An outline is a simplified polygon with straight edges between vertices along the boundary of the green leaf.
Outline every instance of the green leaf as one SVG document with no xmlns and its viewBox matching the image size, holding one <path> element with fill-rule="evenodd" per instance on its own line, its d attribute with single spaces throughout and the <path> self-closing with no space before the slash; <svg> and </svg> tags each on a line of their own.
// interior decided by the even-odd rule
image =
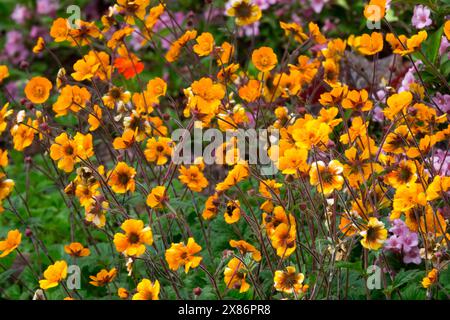
<svg viewBox="0 0 450 320">
<path fill-rule="evenodd" d="M 424 53 L 425 55 L 432 64 L 436 64 L 437 58 L 438 58 L 440 45 L 443 32 L 443 28 L 442 27 L 432 34 L 428 38 L 423 45 Z"/>
</svg>

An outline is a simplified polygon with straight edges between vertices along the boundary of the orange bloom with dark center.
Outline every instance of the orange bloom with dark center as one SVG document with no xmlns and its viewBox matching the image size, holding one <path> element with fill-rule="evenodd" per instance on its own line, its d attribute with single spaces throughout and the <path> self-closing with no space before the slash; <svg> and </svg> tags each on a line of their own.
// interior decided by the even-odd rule
<svg viewBox="0 0 450 320">
<path fill-rule="evenodd" d="M 77 242 L 73 242 L 68 245 L 64 246 L 64 249 L 66 253 L 73 257 L 85 257 L 90 255 L 90 251 L 89 249 L 84 247 L 81 243 Z"/>
<path fill-rule="evenodd" d="M 100 287 L 104 286 L 112 282 L 115 278 L 117 274 L 117 269 L 113 267 L 110 271 L 103 269 L 94 276 L 89 276 L 92 281 L 88 282 L 94 286 L 99 287 Z"/>
<path fill-rule="evenodd" d="M 194 255 L 202 250 L 202 247 L 195 242 L 194 238 L 190 237 L 188 241 L 186 246 L 184 242 L 176 243 L 172 243 L 171 247 L 165 251 L 165 257 L 170 269 L 176 271 L 182 266 L 186 267 L 185 268 L 185 273 L 187 273 L 190 268 L 194 268 L 198 267 L 203 257 Z"/>
<path fill-rule="evenodd" d="M 128 191 L 135 192 L 135 182 L 134 178 L 136 174 L 136 170 L 132 167 L 128 166 L 125 162 L 119 162 L 113 170 L 108 172 L 109 180 L 108 178 L 108 183 L 111 187 L 114 192 L 119 193 L 124 193 Z"/>
<path fill-rule="evenodd" d="M 118 252 L 120 252 L 127 256 L 139 257 L 144 253 L 146 249 L 145 245 L 153 245 L 153 235 L 150 227 L 144 227 L 144 224 L 142 220 L 128 219 L 121 225 L 121 229 L 126 233 L 116 233 L 114 236 L 114 243 Z"/>
</svg>

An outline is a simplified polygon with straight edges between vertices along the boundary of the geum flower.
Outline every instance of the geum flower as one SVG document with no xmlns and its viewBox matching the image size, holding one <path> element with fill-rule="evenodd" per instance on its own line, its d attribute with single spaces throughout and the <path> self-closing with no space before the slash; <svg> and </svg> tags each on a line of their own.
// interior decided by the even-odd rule
<svg viewBox="0 0 450 320">
<path fill-rule="evenodd" d="M 344 182 L 344 178 L 340 175 L 343 171 L 343 165 L 337 160 L 331 160 L 327 167 L 324 162 L 320 161 L 315 162 L 311 164 L 311 168 L 309 173 L 310 177 L 310 181 L 311 185 L 316 186 L 318 191 L 323 193 L 327 195 L 331 194 L 334 190 L 341 190 Z"/>
<path fill-rule="evenodd" d="M 20 245 L 22 236 L 18 229 L 14 229 L 16 230 L 9 230 L 6 239 L 0 241 L 0 251 L 2 251 L 0 255 L 0 258 L 6 257 L 8 255 L 13 251 Z"/>
<path fill-rule="evenodd" d="M 44 279 L 43 280 L 39 280 L 40 288 L 45 290 L 58 286 L 61 281 L 64 280 L 67 276 L 67 272 L 68 266 L 66 262 L 66 261 L 61 260 L 63 261 L 57 261 L 52 265 L 49 266 L 45 271 L 43 275 L 44 275 Z"/>
<path fill-rule="evenodd" d="M 188 240 L 187 245 L 184 244 L 184 242 L 176 243 L 172 243 L 171 247 L 165 251 L 165 257 L 170 269 L 176 271 L 183 265 L 185 269 L 185 273 L 189 273 L 188 272 L 190 268 L 195 268 L 199 266 L 202 259 L 201 256 L 194 255 L 198 253 L 203 249 L 195 241 L 191 236 Z"/>
<path fill-rule="evenodd" d="M 239 289 L 239 293 L 244 293 L 250 289 L 250 285 L 246 281 L 247 274 L 247 270 L 244 265 L 242 261 L 237 258 L 232 258 L 227 265 L 224 271 L 224 281 L 227 287 L 231 289 Z"/>
<path fill-rule="evenodd" d="M 64 246 L 64 251 L 68 254 L 73 257 L 85 257 L 90 255 L 90 251 L 89 249 L 84 247 L 81 243 L 77 242 L 74 242 Z"/>
<path fill-rule="evenodd" d="M 121 224 L 121 228 L 126 234 L 120 233 L 116 233 L 114 236 L 114 243 L 118 252 L 123 253 L 125 256 L 138 257 L 145 253 L 146 248 L 145 245 L 153 245 L 153 235 L 149 226 L 144 228 L 144 224 L 142 220 L 128 219 Z"/>
<path fill-rule="evenodd" d="M 133 295 L 132 300 L 159 300 L 160 284 L 158 280 L 155 280 L 154 284 L 150 280 L 146 279 L 144 279 L 138 284 L 137 289 L 137 293 Z"/>
<path fill-rule="evenodd" d="M 128 166 L 125 162 L 118 162 L 115 168 L 108 172 L 108 183 L 111 187 L 112 190 L 116 193 L 126 193 L 127 191 L 134 192 L 135 190 L 135 180 L 134 178 L 136 174 L 136 170 L 132 167 Z"/>
<path fill-rule="evenodd" d="M 51 90 L 53 86 L 51 82 L 47 78 L 43 77 L 33 77 L 27 84 L 24 89 L 27 99 L 36 104 L 41 104 L 47 101 L 49 97 Z"/>
<path fill-rule="evenodd" d="M 208 186 L 208 182 L 199 166 L 196 165 L 192 165 L 187 168 L 182 165 L 179 170 L 180 174 L 179 178 L 181 182 L 185 185 L 191 190 L 195 192 L 200 192 Z"/>
<path fill-rule="evenodd" d="M 296 272 L 296 268 L 293 266 L 288 266 L 283 270 L 279 270 L 275 271 L 274 280 L 274 288 L 278 291 L 290 294 L 294 293 L 296 295 L 300 294 L 300 293 L 305 291 L 308 287 L 308 285 L 303 285 L 304 278 L 304 274 Z"/>
<path fill-rule="evenodd" d="M 117 269 L 113 267 L 110 271 L 103 269 L 94 276 L 90 276 L 91 281 L 89 283 L 94 286 L 99 287 L 105 286 L 114 280 L 117 274 Z"/>
<path fill-rule="evenodd" d="M 376 250 L 380 249 L 387 238 L 387 231 L 384 226 L 384 223 L 380 221 L 374 217 L 370 217 L 367 225 L 364 230 L 359 233 L 363 238 L 361 239 L 361 243 L 364 248 L 371 250 Z"/>
</svg>

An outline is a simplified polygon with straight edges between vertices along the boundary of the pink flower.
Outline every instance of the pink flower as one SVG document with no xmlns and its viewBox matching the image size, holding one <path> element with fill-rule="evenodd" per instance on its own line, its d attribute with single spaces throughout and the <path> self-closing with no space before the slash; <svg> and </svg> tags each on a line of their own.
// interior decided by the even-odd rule
<svg viewBox="0 0 450 320">
<path fill-rule="evenodd" d="M 412 18 L 412 22 L 413 26 L 417 29 L 422 29 L 432 24 L 432 20 L 430 18 L 431 11 L 428 7 L 421 5 L 416 5 L 414 9 L 414 14 Z"/>
<path fill-rule="evenodd" d="M 322 11 L 325 4 L 328 3 L 329 0 L 310 0 L 312 9 L 315 11 L 313 12 L 320 13 Z"/>
<path fill-rule="evenodd" d="M 12 14 L 11 15 L 11 19 L 12 19 L 18 24 L 24 24 L 27 20 L 31 18 L 31 13 L 29 9 L 26 6 L 22 5 L 16 5 L 14 10 Z"/>
<path fill-rule="evenodd" d="M 36 10 L 37 14 L 54 16 L 59 6 L 59 4 L 58 0 L 37 0 L 36 5 Z"/>
</svg>

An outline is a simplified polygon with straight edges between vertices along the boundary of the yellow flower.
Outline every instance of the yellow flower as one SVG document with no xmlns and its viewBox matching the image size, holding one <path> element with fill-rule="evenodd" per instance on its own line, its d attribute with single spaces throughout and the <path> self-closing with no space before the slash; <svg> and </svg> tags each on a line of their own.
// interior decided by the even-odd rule
<svg viewBox="0 0 450 320">
<path fill-rule="evenodd" d="M 395 116 L 400 113 L 401 114 L 405 114 L 407 109 L 411 104 L 413 98 L 412 94 L 408 91 L 405 91 L 400 93 L 391 95 L 387 100 L 387 103 L 388 107 L 383 110 L 383 112 L 387 119 L 392 120 L 394 120 Z"/>
<path fill-rule="evenodd" d="M 248 81 L 248 83 L 240 87 L 238 92 L 240 97 L 244 100 L 248 102 L 252 102 L 259 98 L 261 95 L 262 88 L 262 84 L 257 80 L 252 79 Z"/>
<path fill-rule="evenodd" d="M 132 300 L 159 300 L 160 285 L 158 280 L 156 280 L 153 284 L 150 280 L 146 279 L 144 279 L 138 284 L 137 289 L 137 293 L 133 295 Z"/>
<path fill-rule="evenodd" d="M 408 160 L 404 160 L 399 163 L 385 176 L 385 181 L 394 188 L 397 188 L 402 185 L 413 183 L 417 180 L 417 176 L 416 172 L 417 172 L 416 166 L 413 161 Z"/>
<path fill-rule="evenodd" d="M 89 283 L 97 287 L 101 287 L 106 285 L 113 281 L 117 274 L 117 269 L 113 267 L 110 271 L 103 269 L 94 276 L 90 276 L 91 281 Z"/>
<path fill-rule="evenodd" d="M 216 191 L 225 191 L 234 186 L 245 179 L 249 176 L 249 169 L 247 164 L 245 163 L 238 163 L 238 164 L 234 166 L 232 170 L 229 171 L 227 176 L 223 182 L 217 184 L 216 187 Z"/>
<path fill-rule="evenodd" d="M 93 196 L 90 200 L 85 207 L 85 217 L 86 221 L 91 222 L 98 228 L 103 228 L 106 222 L 106 218 L 105 214 L 109 207 L 108 203 L 103 196 L 99 195 L 100 196 Z"/>
<path fill-rule="evenodd" d="M 44 273 L 44 279 L 39 281 L 40 287 L 40 288 L 45 290 L 58 286 L 61 281 L 67 277 L 67 272 L 68 266 L 66 262 L 67 261 L 56 261 L 54 264 L 49 266 Z"/>
<path fill-rule="evenodd" d="M 160 137 L 156 138 L 152 137 L 147 141 L 146 148 L 144 152 L 145 158 L 146 156 L 147 161 L 152 162 L 156 162 L 157 165 L 163 165 L 168 162 L 169 158 L 172 154 L 172 146 L 173 142 L 170 138 Z"/>
<path fill-rule="evenodd" d="M 309 38 L 304 32 L 302 26 L 294 22 L 290 23 L 288 23 L 280 21 L 280 26 L 285 32 L 285 36 L 289 36 L 292 34 L 296 42 L 302 43 Z"/>
<path fill-rule="evenodd" d="M 134 178 L 136 174 L 136 170 L 132 167 L 128 166 L 125 162 L 119 162 L 113 170 L 108 172 L 109 180 L 108 178 L 108 183 L 111 187 L 114 192 L 119 193 L 124 193 L 128 191 L 135 192 L 135 182 Z"/>
<path fill-rule="evenodd" d="M 13 112 L 13 110 L 8 110 L 9 104 L 10 103 L 6 103 L 0 111 L 0 134 L 3 133 L 6 129 L 8 124 L 6 120 L 7 120 L 7 116 L 8 118 Z"/>
<path fill-rule="evenodd" d="M 68 254 L 73 257 L 85 257 L 90 255 L 90 251 L 89 249 L 84 247 L 81 243 L 77 242 L 74 242 L 64 246 L 64 251 Z"/>
<path fill-rule="evenodd" d="M 181 182 L 185 185 L 191 190 L 195 192 L 200 192 L 208 186 L 208 181 L 203 174 L 202 170 L 197 165 L 192 165 L 188 168 L 182 165 L 179 170 L 180 174 L 179 178 Z"/>
<path fill-rule="evenodd" d="M 382 51 L 383 49 L 383 35 L 378 32 L 373 32 L 371 35 L 367 34 L 363 34 L 362 36 L 354 37 L 350 37 L 348 41 L 350 45 L 351 45 L 361 54 L 370 56 Z"/>
<path fill-rule="evenodd" d="M 310 181 L 311 185 L 316 186 L 318 191 L 328 195 L 335 190 L 341 190 L 344 182 L 344 180 L 341 174 L 343 171 L 343 167 L 341 163 L 337 160 L 333 160 L 329 162 L 327 167 L 324 162 L 320 161 L 315 162 L 311 164 L 311 168 L 309 173 L 310 177 Z"/>
<path fill-rule="evenodd" d="M 296 227 L 295 222 L 291 221 L 290 220 L 290 224 L 282 223 L 277 226 L 270 237 L 272 245 L 276 250 L 278 256 L 285 258 L 291 255 L 295 251 L 296 247 Z"/>
<path fill-rule="evenodd" d="M 237 200 L 230 200 L 227 204 L 225 213 L 224 214 L 224 218 L 226 222 L 226 223 L 231 224 L 238 222 L 240 218 L 241 214 L 240 215 L 241 210 L 239 201 Z"/>
<path fill-rule="evenodd" d="M 362 246 L 367 249 L 372 250 L 376 250 L 380 249 L 387 238 L 387 231 L 384 226 L 384 223 L 380 221 L 374 217 L 370 217 L 367 225 L 364 230 L 359 233 L 363 237 L 361 241 Z"/>
<path fill-rule="evenodd" d="M 424 206 L 426 205 L 426 196 L 424 192 L 421 184 L 417 183 L 413 183 L 409 184 L 400 185 L 397 189 L 395 195 L 394 194 L 393 207 L 394 211 L 405 212 L 419 205 Z"/>
<path fill-rule="evenodd" d="M 220 67 L 221 65 L 229 63 L 235 51 L 234 46 L 228 42 L 224 41 L 219 49 L 219 56 L 217 60 L 217 63 Z"/>
<path fill-rule="evenodd" d="M 322 122 L 318 119 L 311 119 L 301 118 L 296 121 L 293 127 L 292 136 L 295 141 L 295 145 L 300 148 L 303 148 L 309 150 L 314 146 L 322 148 L 328 143 L 329 139 L 329 135 L 332 131 L 331 127 L 327 124 Z"/>
<path fill-rule="evenodd" d="M 247 270 L 242 262 L 237 258 L 232 258 L 227 265 L 224 271 L 224 281 L 227 287 L 227 288 L 233 289 L 231 288 L 239 289 L 239 293 L 243 293 L 249 290 L 250 286 L 246 281 L 247 274 Z"/>
<path fill-rule="evenodd" d="M 208 32 L 205 32 L 198 36 L 196 40 L 197 44 L 196 43 L 193 47 L 194 52 L 198 54 L 196 55 L 203 56 L 207 56 L 213 51 L 214 43 L 214 38 L 212 34 Z"/>
<path fill-rule="evenodd" d="M 444 33 L 449 41 L 450 41 L 450 20 L 447 20 L 444 25 Z"/>
<path fill-rule="evenodd" d="M 93 131 L 97 130 L 102 122 L 102 110 L 98 105 L 94 105 L 92 113 L 89 113 L 88 120 L 89 126 L 90 124 L 89 131 Z"/>
<path fill-rule="evenodd" d="M 94 77 L 94 76 L 100 66 L 98 59 L 94 56 L 85 55 L 83 58 L 78 60 L 73 66 L 75 72 L 70 75 L 77 81 L 90 80 Z"/>
<path fill-rule="evenodd" d="M 166 60 L 169 62 L 173 62 L 177 60 L 181 52 L 181 49 L 191 40 L 195 39 L 197 35 L 197 31 L 195 30 L 187 30 L 183 35 L 174 42 L 172 44 L 165 56 Z"/>
<path fill-rule="evenodd" d="M 33 53 L 37 54 L 43 51 L 45 47 L 45 42 L 43 38 L 41 37 L 39 37 L 35 45 L 32 50 L 33 52 Z"/>
<path fill-rule="evenodd" d="M 15 185 L 15 183 L 12 179 L 8 179 L 4 173 L 0 173 L 0 201 L 4 199 L 10 195 Z"/>
<path fill-rule="evenodd" d="M 146 14 L 146 8 L 148 7 L 150 0 L 117 0 L 117 8 L 118 12 L 119 12 L 125 16 L 124 18 L 125 22 L 131 25 L 135 25 L 135 17 L 142 21 Z"/>
<path fill-rule="evenodd" d="M 206 199 L 204 210 L 202 214 L 203 219 L 208 220 L 215 218 L 218 212 L 219 197 L 217 193 L 216 193 Z"/>
<path fill-rule="evenodd" d="M 369 96 L 367 91 L 364 89 L 360 90 L 362 91 L 353 90 L 349 92 L 342 102 L 342 107 L 345 109 L 352 109 L 356 111 L 369 111 L 372 109 L 373 105 L 372 101 L 369 100 Z"/>
<path fill-rule="evenodd" d="M 165 251 L 165 257 L 170 269 L 176 271 L 182 266 L 186 267 L 185 268 L 185 273 L 188 273 L 189 269 L 198 267 L 202 259 L 202 257 L 194 255 L 202 250 L 201 246 L 199 246 L 191 236 L 188 240 L 187 245 L 184 244 L 184 242 L 176 243 L 172 243 L 171 247 Z"/>
<path fill-rule="evenodd" d="M 56 114 L 56 117 L 67 115 L 68 111 L 78 112 L 81 108 L 85 108 L 87 102 L 90 100 L 91 96 L 90 92 L 84 87 L 66 85 L 61 91 L 61 93 L 57 100 L 53 105 L 53 110 Z"/>
<path fill-rule="evenodd" d="M 365 18 L 370 21 L 376 22 L 380 21 L 385 16 L 386 10 L 386 0 L 370 0 L 370 2 L 365 6 L 364 13 Z"/>
<path fill-rule="evenodd" d="M 52 84 L 47 78 L 43 77 L 33 77 L 27 84 L 24 89 L 27 99 L 36 104 L 44 103 L 49 98 L 50 92 L 52 88 Z"/>
<path fill-rule="evenodd" d="M 118 293 L 117 293 L 120 299 L 128 299 L 129 295 L 128 289 L 127 291 L 126 289 L 121 287 L 121 288 L 118 289 Z"/>
<path fill-rule="evenodd" d="M 8 255 L 13 251 L 20 245 L 22 236 L 18 229 L 14 229 L 16 230 L 11 230 L 9 231 L 5 240 L 0 241 L 0 251 L 2 251 L 1 255 L 0 253 L 0 258 L 6 257 Z"/>
<path fill-rule="evenodd" d="M 102 102 L 103 100 L 104 105 L 111 109 L 115 109 L 113 108 L 120 103 L 121 103 L 125 104 L 129 102 L 131 97 L 131 93 L 127 91 L 124 91 L 122 88 L 113 86 L 109 90 L 107 94 L 102 97 Z"/>
<path fill-rule="evenodd" d="M 5 65 L 0 65 L 0 84 L 2 83 L 4 79 L 8 78 L 10 76 L 8 67 Z"/>
<path fill-rule="evenodd" d="M 58 168 L 63 170 L 66 172 L 73 172 L 74 164 L 80 160 L 77 157 L 77 152 L 78 146 L 74 140 L 69 139 L 68 134 L 64 132 L 55 138 L 55 143 L 51 145 L 50 150 L 50 156 L 53 160 L 58 161 Z"/>
<path fill-rule="evenodd" d="M 395 54 L 399 54 L 402 56 L 412 53 L 419 49 L 422 43 L 427 39 L 428 35 L 426 31 L 420 31 L 419 33 L 408 38 L 406 36 L 402 35 L 397 36 L 391 33 L 386 34 L 386 41 L 391 44 L 392 49 Z"/>
<path fill-rule="evenodd" d="M 294 148 L 287 149 L 280 157 L 278 163 L 278 169 L 284 174 L 297 175 L 298 172 L 307 172 L 309 167 L 307 163 L 308 153 L 307 149 Z"/>
<path fill-rule="evenodd" d="M 280 189 L 283 185 L 282 183 L 278 183 L 276 180 L 272 179 L 266 179 L 268 180 L 264 180 L 260 181 L 259 186 L 259 193 L 263 196 L 267 198 L 272 198 L 272 194 L 279 195 L 280 193 Z"/>
<path fill-rule="evenodd" d="M 297 295 L 303 292 L 304 288 L 308 287 L 307 285 L 303 285 L 304 278 L 304 274 L 296 272 L 296 268 L 293 266 L 288 266 L 283 270 L 279 270 L 275 271 L 274 280 L 274 288 L 278 291 L 283 292 L 289 294 L 295 293 Z"/>
<path fill-rule="evenodd" d="M 158 186 L 154 188 L 153 188 L 151 192 L 148 196 L 146 202 L 149 207 L 159 209 L 163 208 L 165 200 L 166 201 L 167 200 L 166 195 L 166 188 L 163 186 Z"/>
<path fill-rule="evenodd" d="M 7 167 L 9 162 L 8 157 L 8 150 L 4 150 L 0 149 L 0 166 L 4 168 Z"/>
<path fill-rule="evenodd" d="M 257 262 L 261 260 L 261 254 L 259 250 L 258 250 L 252 245 L 243 240 L 235 241 L 237 240 L 230 240 L 230 242 L 229 243 L 231 247 L 236 248 L 239 250 L 240 254 L 244 256 L 248 253 L 251 254 L 252 258 Z"/>
<path fill-rule="evenodd" d="M 13 137 L 14 149 L 18 151 L 22 151 L 23 150 L 27 147 L 31 145 L 34 139 L 36 132 L 32 125 L 32 120 L 28 118 L 27 124 L 21 123 L 15 125 L 11 128 L 10 132 Z"/>
<path fill-rule="evenodd" d="M 432 285 L 438 281 L 438 279 L 439 271 L 435 268 L 433 268 L 427 275 L 427 276 L 423 278 L 422 282 L 422 286 L 427 289 Z"/>
<path fill-rule="evenodd" d="M 255 66 L 259 71 L 263 72 L 267 72 L 273 69 L 276 65 L 278 61 L 276 56 L 272 48 L 268 47 L 261 47 L 253 51 L 252 56 L 252 61 Z"/>
<path fill-rule="evenodd" d="M 153 235 L 150 227 L 144 227 L 144 222 L 141 220 L 132 219 L 128 219 L 121 224 L 121 229 L 125 231 L 125 234 L 121 233 L 116 233 L 114 236 L 114 243 L 118 252 L 122 253 L 127 256 L 139 257 L 144 253 L 146 249 L 145 245 L 153 245 Z"/>
<path fill-rule="evenodd" d="M 52 26 L 50 30 L 50 34 L 52 38 L 54 38 L 55 43 L 56 42 L 61 42 L 66 40 L 67 39 L 69 30 L 68 26 L 68 22 L 63 18 L 59 18 L 55 20 L 54 19 Z"/>
<path fill-rule="evenodd" d="M 262 12 L 260 8 L 250 0 L 236 0 L 232 2 L 232 6 L 226 11 L 227 16 L 235 17 L 235 21 L 238 26 L 243 26 L 251 24 L 259 20 L 262 16 Z"/>
<path fill-rule="evenodd" d="M 123 149 L 127 149 L 131 147 L 135 141 L 135 133 L 134 131 L 130 129 L 126 129 L 123 133 L 121 137 L 118 137 L 114 139 L 113 144 L 114 149 L 118 150 Z"/>
</svg>

